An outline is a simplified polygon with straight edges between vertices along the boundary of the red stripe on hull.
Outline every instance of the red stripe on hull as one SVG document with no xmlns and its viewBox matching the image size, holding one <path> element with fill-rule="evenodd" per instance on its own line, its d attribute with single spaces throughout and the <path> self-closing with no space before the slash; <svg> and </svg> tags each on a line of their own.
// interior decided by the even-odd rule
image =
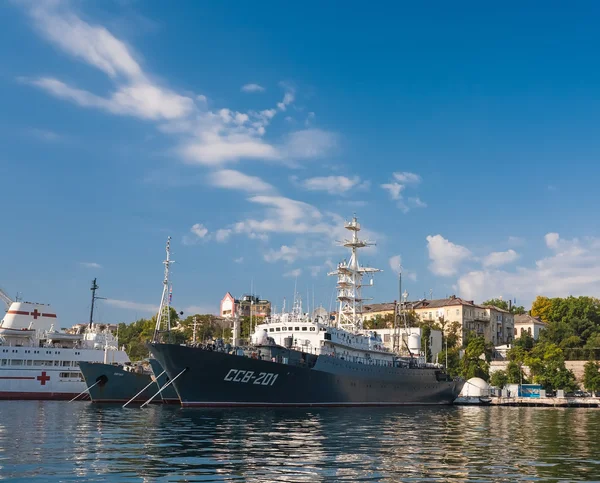
<svg viewBox="0 0 600 483">
<path fill-rule="evenodd" d="M 0 392 L 0 400 L 70 400 L 74 398 L 78 393 L 72 393 L 28 392 L 5 392 Z"/>
<path fill-rule="evenodd" d="M 0 376 L 0 380 L 35 380 L 35 377 L 17 376 Z"/>
<path fill-rule="evenodd" d="M 11 310 L 7 311 L 8 314 L 21 315 L 29 315 L 29 312 L 27 311 L 22 311 Z"/>
<path fill-rule="evenodd" d="M 45 317 L 56 318 L 57 316 L 56 314 L 44 313 L 42 313 L 41 316 Z"/>
</svg>

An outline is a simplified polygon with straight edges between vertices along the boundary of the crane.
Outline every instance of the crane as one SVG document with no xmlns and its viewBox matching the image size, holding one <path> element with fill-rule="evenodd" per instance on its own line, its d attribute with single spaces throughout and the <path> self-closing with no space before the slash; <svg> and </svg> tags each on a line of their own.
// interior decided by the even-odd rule
<svg viewBox="0 0 600 483">
<path fill-rule="evenodd" d="M 0 299 L 6 304 L 7 310 L 10 306 L 14 301 L 7 295 L 5 291 L 0 288 Z"/>
</svg>

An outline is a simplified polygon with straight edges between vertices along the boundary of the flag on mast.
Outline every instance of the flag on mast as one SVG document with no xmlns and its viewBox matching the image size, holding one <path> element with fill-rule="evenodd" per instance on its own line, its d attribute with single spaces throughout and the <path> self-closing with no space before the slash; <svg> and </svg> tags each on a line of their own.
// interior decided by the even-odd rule
<svg viewBox="0 0 600 483">
<path fill-rule="evenodd" d="M 172 300 L 172 283 L 169 290 L 169 305 L 171 304 Z"/>
</svg>

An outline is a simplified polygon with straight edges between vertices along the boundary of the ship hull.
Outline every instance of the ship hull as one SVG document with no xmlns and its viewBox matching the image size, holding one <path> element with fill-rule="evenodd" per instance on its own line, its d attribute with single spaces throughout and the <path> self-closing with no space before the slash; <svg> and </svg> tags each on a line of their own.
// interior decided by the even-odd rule
<svg viewBox="0 0 600 483">
<path fill-rule="evenodd" d="M 150 374 L 126 371 L 120 366 L 98 363 L 89 363 L 81 362 L 80 368 L 87 385 L 91 400 L 95 403 L 124 403 L 130 401 L 134 403 L 144 403 L 154 396 L 160 388 Z M 172 387 L 168 387 L 153 399 L 153 403 L 179 403 L 179 399 Z M 164 391 L 165 396 L 161 397 Z"/>
<path fill-rule="evenodd" d="M 369 406 L 434 405 L 451 404 L 462 389 L 463 382 L 456 380 L 439 380 L 441 370 L 432 368 L 405 368 L 361 364 L 327 356 L 319 356 L 311 368 L 189 347 L 165 344 L 152 344 L 150 348 L 153 355 L 166 370 L 184 407 L 253 406 Z"/>
<path fill-rule="evenodd" d="M 1 346 L 0 351 L 0 400 L 70 400 L 78 395 L 80 400 L 87 399 L 86 386 L 79 365 L 85 361 L 94 361 L 99 362 L 105 359 L 119 363 L 129 362 L 129 359 L 124 351 L 110 351 L 106 354 L 100 350 L 91 349 L 57 348 L 30 346 Z"/>
</svg>

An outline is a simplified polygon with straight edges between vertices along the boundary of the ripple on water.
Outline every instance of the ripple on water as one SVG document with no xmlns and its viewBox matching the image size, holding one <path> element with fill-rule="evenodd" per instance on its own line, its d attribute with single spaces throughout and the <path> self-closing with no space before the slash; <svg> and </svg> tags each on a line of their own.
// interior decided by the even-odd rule
<svg viewBox="0 0 600 483">
<path fill-rule="evenodd" d="M 589 481 L 600 480 L 600 412 L 592 409 L 465 407 L 378 409 L 365 408 L 292 410 L 191 410 L 172 407 L 129 408 L 124 410 L 119 406 L 98 406 L 86 403 L 34 402 L 0 402 L 0 478 L 15 481 L 157 481 L 250 482 L 391 481 Z"/>
</svg>

